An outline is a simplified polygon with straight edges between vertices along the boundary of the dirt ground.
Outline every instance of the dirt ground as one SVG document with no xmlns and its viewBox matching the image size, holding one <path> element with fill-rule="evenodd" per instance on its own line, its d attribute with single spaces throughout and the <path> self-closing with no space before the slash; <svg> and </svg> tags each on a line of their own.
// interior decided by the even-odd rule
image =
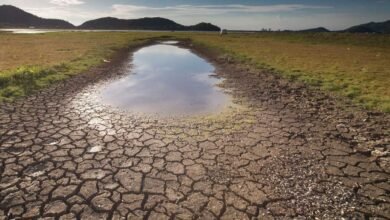
<svg viewBox="0 0 390 220">
<path fill-rule="evenodd" d="M 0 104 L 0 219 L 23 219 L 43 217 L 47 219 L 285 219 L 333 219 L 342 217 L 360 219 L 390 219 L 389 114 L 361 110 L 349 103 L 298 83 L 289 82 L 271 73 L 236 63 L 228 57 L 218 56 L 198 47 L 197 52 L 204 55 L 217 66 L 217 74 L 226 79 L 222 86 L 231 93 L 235 106 L 215 115 L 186 118 L 162 118 L 132 114 L 101 105 L 96 98 L 96 89 L 110 79 L 123 73 L 123 60 L 129 58 L 126 50 L 109 63 L 16 102 Z"/>
</svg>

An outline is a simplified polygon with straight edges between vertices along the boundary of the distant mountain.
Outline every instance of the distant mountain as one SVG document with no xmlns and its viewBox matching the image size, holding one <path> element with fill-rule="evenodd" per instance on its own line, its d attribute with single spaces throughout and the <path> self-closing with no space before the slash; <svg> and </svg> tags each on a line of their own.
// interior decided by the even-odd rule
<svg viewBox="0 0 390 220">
<path fill-rule="evenodd" d="M 129 19 L 129 20 L 110 17 L 104 17 L 106 18 L 101 18 L 85 22 L 77 28 L 84 29 L 105 29 L 109 30 L 113 29 L 122 30 L 184 30 L 185 26 L 176 23 L 168 19 L 162 18 L 151 18 Z"/>
<path fill-rule="evenodd" d="M 31 27 L 38 28 L 51 28 L 64 29 L 75 28 L 72 24 L 63 20 L 53 19 L 44 19 L 24 11 L 16 7 L 8 5 L 0 5 L 0 27 L 5 28 L 27 28 Z"/>
<path fill-rule="evenodd" d="M 209 23 L 201 23 L 191 26 L 185 26 L 168 19 L 158 17 L 134 19 L 121 19 L 110 17 L 101 18 L 88 21 L 77 27 L 66 21 L 57 19 L 44 19 L 29 13 L 11 5 L 0 5 L 0 28 L 30 28 L 63 29 L 85 29 L 128 30 L 154 30 L 191 31 L 219 31 L 220 28 Z"/>
<path fill-rule="evenodd" d="M 281 32 L 295 32 L 300 33 L 298 32 L 309 33 L 320 33 L 331 32 L 331 31 L 323 27 L 317 27 L 319 28 L 315 28 L 300 30 L 284 30 Z"/>
<path fill-rule="evenodd" d="M 346 31 L 344 32 L 359 33 L 382 33 L 389 34 L 390 32 L 390 20 L 383 22 L 372 22 L 355 26 L 349 28 L 343 31 Z"/>
<path fill-rule="evenodd" d="M 319 33 L 326 32 L 330 32 L 329 30 L 323 27 L 317 27 L 319 28 L 315 28 L 302 30 L 298 31 L 300 32 L 308 32 Z"/>
<path fill-rule="evenodd" d="M 217 26 L 214 25 L 210 23 L 206 23 L 202 22 L 203 23 L 199 23 L 199 24 L 187 27 L 188 28 L 191 30 L 198 31 L 220 31 L 221 29 Z"/>
<path fill-rule="evenodd" d="M 130 19 L 121 19 L 110 17 L 104 17 L 106 18 L 101 18 L 85 22 L 77 28 L 84 29 L 102 29 L 111 30 L 115 29 L 120 30 L 166 30 L 183 31 L 187 30 L 200 31 L 218 31 L 221 29 L 216 26 L 209 23 L 200 23 L 196 25 L 190 26 L 185 26 L 177 23 L 171 20 L 165 18 L 155 17 L 150 18 Z"/>
</svg>

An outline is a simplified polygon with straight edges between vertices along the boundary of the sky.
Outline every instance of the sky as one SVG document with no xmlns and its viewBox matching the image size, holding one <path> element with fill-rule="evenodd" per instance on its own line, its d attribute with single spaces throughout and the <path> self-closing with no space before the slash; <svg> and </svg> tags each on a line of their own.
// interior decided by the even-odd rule
<svg viewBox="0 0 390 220">
<path fill-rule="evenodd" d="M 274 30 L 298 30 L 317 27 L 323 27 L 333 30 L 340 30 L 355 25 L 369 22 L 390 20 L 390 0 L 239 0 L 134 0 L 0 0 L 0 5 L 4 4 L 13 5 L 41 17 L 64 19 L 78 26 L 88 20 L 104 17 L 116 17 L 126 19 L 146 17 L 164 17 L 185 25 L 190 25 L 202 22 L 209 22 L 226 29 L 245 30 L 259 30 L 263 28 L 270 28 Z"/>
</svg>

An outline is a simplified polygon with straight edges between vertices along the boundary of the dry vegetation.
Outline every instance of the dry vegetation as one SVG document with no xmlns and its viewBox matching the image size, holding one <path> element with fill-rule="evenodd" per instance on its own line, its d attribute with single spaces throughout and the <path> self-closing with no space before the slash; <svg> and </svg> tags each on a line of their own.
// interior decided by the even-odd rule
<svg viewBox="0 0 390 220">
<path fill-rule="evenodd" d="M 348 97 L 364 106 L 390 112 L 390 63 L 390 35 L 341 34 L 337 33 L 315 34 L 280 33 L 245 34 L 231 34 L 221 38 L 217 34 L 169 33 L 172 37 L 190 38 L 196 43 L 205 45 L 241 61 L 250 63 L 260 68 L 269 68 L 283 75 L 306 82 Z M 26 94 L 36 88 L 44 86 L 73 74 L 81 72 L 107 59 L 116 49 L 141 42 L 145 38 L 166 35 L 168 33 L 55 33 L 31 35 L 0 34 L 0 97 L 7 99 Z M 35 82 L 33 87 L 30 86 L 31 80 Z M 27 81 L 29 86 L 23 86 Z"/>
</svg>

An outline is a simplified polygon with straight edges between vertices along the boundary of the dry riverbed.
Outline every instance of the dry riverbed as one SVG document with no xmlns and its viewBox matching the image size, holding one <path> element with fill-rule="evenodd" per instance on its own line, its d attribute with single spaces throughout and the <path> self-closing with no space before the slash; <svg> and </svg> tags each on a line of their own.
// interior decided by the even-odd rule
<svg viewBox="0 0 390 220">
<path fill-rule="evenodd" d="M 94 97 L 96 86 L 122 73 L 123 60 L 128 59 L 128 53 L 123 51 L 109 63 L 73 77 L 28 97 L 9 103 L 0 103 L 0 219 L 50 217 L 93 219 L 171 219 L 250 219 L 309 218 L 332 219 L 342 217 L 362 219 L 373 217 L 385 219 L 390 218 L 389 184 L 389 114 L 364 111 L 344 100 L 340 100 L 298 83 L 289 82 L 269 72 L 255 69 L 235 62 L 228 57 L 217 55 L 203 48 L 193 48 L 217 66 L 217 74 L 225 78 L 223 87 L 229 90 L 236 106 L 214 115 L 183 118 L 163 118 L 134 115 L 99 104 Z"/>
</svg>

